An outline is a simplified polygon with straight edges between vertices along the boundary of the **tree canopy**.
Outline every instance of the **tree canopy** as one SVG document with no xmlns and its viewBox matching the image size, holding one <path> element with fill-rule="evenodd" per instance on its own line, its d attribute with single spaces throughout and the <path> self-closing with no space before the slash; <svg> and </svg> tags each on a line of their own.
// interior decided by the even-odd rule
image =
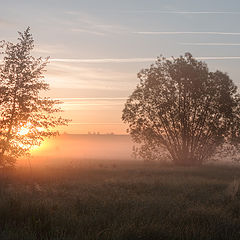
<svg viewBox="0 0 240 240">
<path fill-rule="evenodd" d="M 48 59 L 36 58 L 30 54 L 34 47 L 34 41 L 29 27 L 23 33 L 19 32 L 19 37 L 17 43 L 2 41 L 1 46 L 3 58 L 0 64 L 0 166 L 13 165 L 18 157 L 28 153 L 33 145 L 39 145 L 45 137 L 54 136 L 59 133 L 53 129 L 57 126 L 67 124 L 68 120 L 62 118 L 54 114 L 62 111 L 59 107 L 59 101 L 51 99 L 47 97 L 41 97 L 41 92 L 49 89 L 49 86 L 46 82 L 43 75 L 44 70 L 48 62 Z"/>
<path fill-rule="evenodd" d="M 150 68 L 141 70 L 138 74 L 140 82 L 127 101 L 124 108 L 122 117 L 123 121 L 129 125 L 129 131 L 134 140 L 142 145 L 142 149 L 146 149 L 154 151 L 160 148 L 167 150 L 172 161 L 177 164 L 184 165 L 201 164 L 209 159 L 225 142 L 236 145 L 240 143 L 240 97 L 236 86 L 226 73 L 220 71 L 210 72 L 205 62 L 196 60 L 189 52 L 184 55 L 177 58 L 167 59 L 163 57 L 159 57 L 155 63 L 150 66 Z"/>
</svg>

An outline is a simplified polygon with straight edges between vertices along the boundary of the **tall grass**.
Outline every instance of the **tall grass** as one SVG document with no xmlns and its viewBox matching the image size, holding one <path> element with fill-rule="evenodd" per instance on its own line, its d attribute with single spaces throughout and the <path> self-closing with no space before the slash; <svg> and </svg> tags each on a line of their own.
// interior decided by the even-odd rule
<svg viewBox="0 0 240 240">
<path fill-rule="evenodd" d="M 238 167 L 220 166 L 207 166 L 195 168 L 186 168 L 135 163 L 114 164 L 106 163 L 91 167 L 61 168 L 33 169 L 31 173 L 28 169 L 21 169 L 1 174 L 0 189 L 0 239 L 9 240 L 54 240 L 79 240 L 96 239 L 112 240 L 179 239 L 209 239 L 240 239 L 240 203 L 238 178 L 240 180 L 240 172 Z"/>
</svg>

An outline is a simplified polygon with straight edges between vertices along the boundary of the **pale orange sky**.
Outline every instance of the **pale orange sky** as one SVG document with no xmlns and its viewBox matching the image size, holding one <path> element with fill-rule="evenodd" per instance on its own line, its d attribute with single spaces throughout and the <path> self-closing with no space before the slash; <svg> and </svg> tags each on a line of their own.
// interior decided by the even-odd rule
<svg viewBox="0 0 240 240">
<path fill-rule="evenodd" d="M 73 120 L 68 127 L 63 127 L 61 131 L 69 133 L 81 133 L 96 132 L 105 133 L 126 134 L 126 125 L 122 123 L 121 118 L 122 110 L 127 98 L 136 86 L 138 82 L 136 75 L 138 70 L 142 68 L 147 63 L 126 63 L 80 63 L 60 63 L 51 61 L 47 69 L 46 79 L 50 83 L 51 91 L 45 94 L 63 101 L 62 108 L 65 111 L 61 114 L 65 117 Z M 135 68 L 135 72 L 131 69 L 131 68 Z"/>
</svg>

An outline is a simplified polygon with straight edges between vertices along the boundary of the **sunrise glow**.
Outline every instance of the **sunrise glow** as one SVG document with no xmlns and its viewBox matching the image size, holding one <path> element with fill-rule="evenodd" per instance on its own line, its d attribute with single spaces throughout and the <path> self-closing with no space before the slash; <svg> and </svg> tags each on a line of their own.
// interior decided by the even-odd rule
<svg viewBox="0 0 240 240">
<path fill-rule="evenodd" d="M 20 135 L 25 135 L 29 133 L 30 129 L 27 127 L 21 127 L 20 131 L 17 133 Z"/>
</svg>

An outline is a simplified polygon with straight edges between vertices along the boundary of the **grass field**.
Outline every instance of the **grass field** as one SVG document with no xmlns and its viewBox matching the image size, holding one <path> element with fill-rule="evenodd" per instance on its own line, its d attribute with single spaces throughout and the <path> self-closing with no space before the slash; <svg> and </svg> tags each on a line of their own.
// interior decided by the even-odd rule
<svg viewBox="0 0 240 240">
<path fill-rule="evenodd" d="M 1 172 L 0 191 L 0 239 L 9 240 L 46 240 L 84 240 L 88 239 L 121 240 L 170 239 L 168 240 L 186 239 L 193 240 L 198 239 L 207 240 L 240 239 L 240 197 L 238 193 L 238 178 L 240 181 L 240 168 L 227 166 L 209 166 L 186 168 L 139 163 L 127 162 L 121 164 L 115 163 L 104 163 L 91 166 L 81 166 L 74 168 L 67 167 L 34 169 L 19 169 L 8 172 Z"/>
</svg>

